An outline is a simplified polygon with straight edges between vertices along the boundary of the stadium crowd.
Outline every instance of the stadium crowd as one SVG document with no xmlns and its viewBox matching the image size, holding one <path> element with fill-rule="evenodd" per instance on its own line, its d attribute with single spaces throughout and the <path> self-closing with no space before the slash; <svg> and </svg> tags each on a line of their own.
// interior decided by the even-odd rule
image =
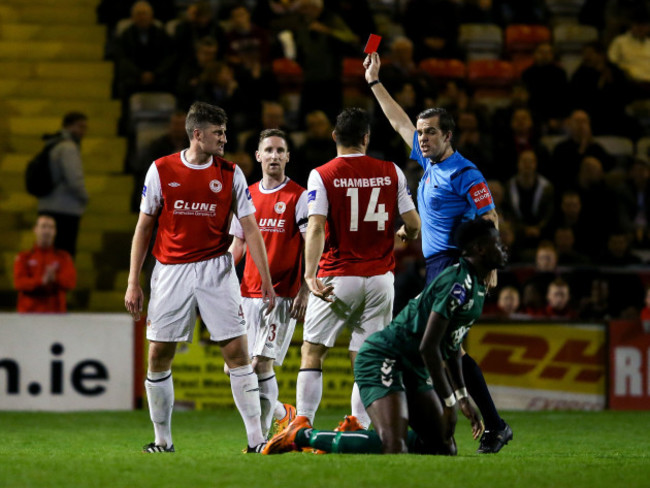
<svg viewBox="0 0 650 488">
<path fill-rule="evenodd" d="M 363 77 L 363 46 L 370 32 L 381 32 L 382 82 L 412 119 L 424 109 L 441 105 L 453 114 L 456 124 L 454 146 L 463 156 L 474 162 L 487 178 L 499 217 L 501 234 L 510 251 L 510 264 L 499 276 L 499 283 L 487 302 L 485 312 L 496 317 L 597 320 L 638 316 L 644 306 L 645 284 L 650 282 L 646 262 L 650 253 L 650 160 L 643 140 L 650 135 L 649 119 L 633 109 L 650 96 L 650 76 L 646 76 L 650 50 L 650 2 L 623 0 L 584 0 L 572 24 L 595 27 L 599 37 L 579 44 L 573 65 L 552 35 L 515 48 L 505 41 L 495 57 L 514 69 L 511 77 L 489 81 L 467 75 L 470 64 L 480 57 L 461 34 L 465 25 L 494 25 L 504 34 L 511 25 L 542 26 L 551 34 L 560 22 L 545 0 L 409 0 L 405 2 L 360 0 L 155 1 L 103 0 L 98 7 L 98 20 L 108 26 L 106 57 L 116 63 L 113 96 L 123 101 L 122 133 L 131 139 L 125 165 L 139 182 L 154 151 L 146 147 L 147 157 L 136 152 L 138 128 L 129 123 L 131 95 L 143 92 L 173 93 L 180 116 L 195 100 L 222 106 L 229 115 L 227 157 L 239 164 L 250 183 L 261 179 L 253 154 L 261 129 L 280 128 L 289 134 L 292 156 L 287 175 L 305 187 L 310 170 L 332 158 L 336 148 L 330 136 L 333 119 L 343 106 L 361 105 L 375 113 L 368 155 L 395 162 L 404 171 L 414 191 L 423 171 L 377 108 Z M 419 241 L 396 244 L 396 312 L 424 287 L 424 264 Z M 602 136 L 617 136 L 638 149 L 630 154 L 607 147 Z M 431 61 L 457 60 L 463 71 L 455 73 L 449 65 L 432 75 Z"/>
</svg>

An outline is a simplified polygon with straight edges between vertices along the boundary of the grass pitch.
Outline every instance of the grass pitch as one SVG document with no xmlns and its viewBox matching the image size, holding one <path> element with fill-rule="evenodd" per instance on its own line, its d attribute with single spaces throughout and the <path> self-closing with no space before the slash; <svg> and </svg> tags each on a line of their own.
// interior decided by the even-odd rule
<svg viewBox="0 0 650 488">
<path fill-rule="evenodd" d="M 174 488 L 193 487 L 280 488 L 355 487 L 433 487 L 492 488 L 509 487 L 629 488 L 650 486 L 649 412 L 505 412 L 504 416 L 513 428 L 515 439 L 497 455 L 475 455 L 477 443 L 471 439 L 468 421 L 460 417 L 456 437 L 460 455 L 454 458 L 408 455 L 319 455 L 293 453 L 277 456 L 244 455 L 240 452 L 246 443 L 243 424 L 235 410 L 175 412 L 173 422 L 175 454 L 142 454 L 139 448 L 153 439 L 147 412 L 51 413 L 0 412 L 0 487 L 66 487 L 138 487 Z M 333 428 L 346 412 L 341 410 L 321 410 L 315 422 L 318 428 Z"/>
</svg>

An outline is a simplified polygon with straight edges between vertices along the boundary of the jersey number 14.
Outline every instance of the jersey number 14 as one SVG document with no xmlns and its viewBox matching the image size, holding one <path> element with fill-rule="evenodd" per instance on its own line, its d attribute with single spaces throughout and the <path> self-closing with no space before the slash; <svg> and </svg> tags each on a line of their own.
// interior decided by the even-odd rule
<svg viewBox="0 0 650 488">
<path fill-rule="evenodd" d="M 372 188 L 370 197 L 363 221 L 366 222 L 377 222 L 377 231 L 384 231 L 386 222 L 389 218 L 389 214 L 385 210 L 385 204 L 378 204 L 380 192 L 380 188 Z M 358 188 L 347 188 L 347 197 L 350 197 L 351 202 L 350 231 L 358 231 L 359 221 L 359 205 Z"/>
</svg>

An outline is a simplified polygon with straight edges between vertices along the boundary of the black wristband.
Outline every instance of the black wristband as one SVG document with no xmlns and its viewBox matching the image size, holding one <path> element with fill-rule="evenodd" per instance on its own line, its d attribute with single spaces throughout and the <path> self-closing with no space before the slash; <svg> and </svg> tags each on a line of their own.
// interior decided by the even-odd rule
<svg viewBox="0 0 650 488">
<path fill-rule="evenodd" d="M 368 87 L 370 87 L 370 88 L 375 85 L 378 84 L 382 83 L 381 82 L 378 78 L 377 80 L 372 81 L 368 83 Z"/>
</svg>

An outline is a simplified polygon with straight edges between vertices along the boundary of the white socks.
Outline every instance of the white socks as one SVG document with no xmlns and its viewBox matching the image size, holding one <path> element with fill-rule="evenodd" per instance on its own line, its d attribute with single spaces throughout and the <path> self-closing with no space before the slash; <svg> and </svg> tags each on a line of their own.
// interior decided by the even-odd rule
<svg viewBox="0 0 650 488">
<path fill-rule="evenodd" d="M 171 432 L 171 419 L 174 401 L 174 388 L 171 373 L 171 369 L 163 372 L 147 372 L 147 377 L 145 381 L 145 387 L 147 394 L 150 416 L 154 427 L 155 439 L 154 441 L 156 445 L 169 447 L 173 444 Z"/>
<path fill-rule="evenodd" d="M 366 410 L 360 397 L 359 389 L 357 384 L 358 383 L 354 382 L 351 398 L 351 414 L 356 417 L 360 424 L 367 430 L 371 423 L 371 420 Z"/>
<path fill-rule="evenodd" d="M 245 424 L 249 447 L 254 447 L 264 442 L 260 420 L 261 412 L 259 387 L 257 377 L 253 370 L 252 365 L 247 365 L 230 369 L 230 375 L 231 387 L 235 403 Z"/>
<path fill-rule="evenodd" d="M 273 416 L 275 419 L 280 420 L 284 418 L 287 414 L 287 410 L 282 402 L 278 401 L 276 401 Z"/>
<path fill-rule="evenodd" d="M 298 416 L 306 416 L 309 420 L 312 425 L 314 418 L 322 397 L 323 384 L 322 383 L 322 370 L 318 369 L 301 369 L 298 374 L 296 389 L 296 407 Z"/>
<path fill-rule="evenodd" d="M 271 427 L 279 392 L 277 381 L 274 371 L 271 371 L 257 374 L 259 386 L 259 392 L 261 407 L 261 419 L 262 435 L 266 438 Z"/>
</svg>

